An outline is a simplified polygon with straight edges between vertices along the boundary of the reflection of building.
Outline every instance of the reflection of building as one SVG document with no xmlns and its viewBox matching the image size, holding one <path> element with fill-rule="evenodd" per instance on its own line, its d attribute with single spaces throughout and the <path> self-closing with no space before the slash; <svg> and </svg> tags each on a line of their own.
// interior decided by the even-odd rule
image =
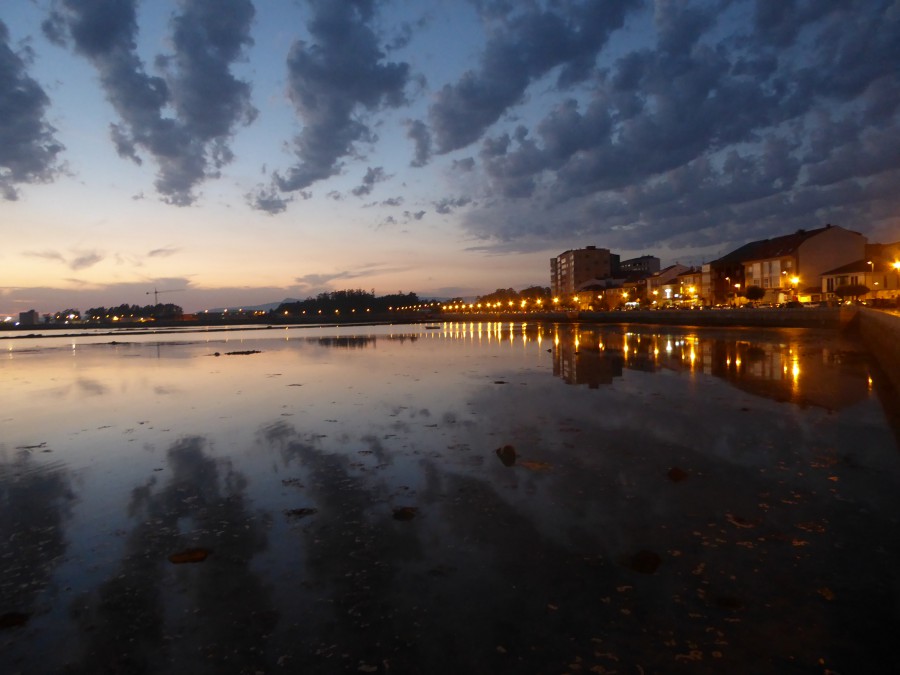
<svg viewBox="0 0 900 675">
<path fill-rule="evenodd" d="M 663 370 L 684 373 L 701 373 L 724 379 L 737 388 L 753 395 L 803 405 L 815 405 L 831 410 L 838 410 L 856 404 L 868 395 L 868 372 L 863 358 L 825 345 L 818 349 L 798 343 L 754 342 L 733 337 L 706 337 L 684 333 L 648 333 L 610 329 L 558 331 L 555 342 L 553 372 L 568 384 L 587 385 L 592 388 L 611 383 L 628 371 L 656 372 Z"/>
<path fill-rule="evenodd" d="M 582 249 L 568 250 L 556 257 L 551 259 L 551 291 L 554 296 L 562 296 L 574 294 L 579 288 L 591 280 L 598 279 L 605 279 L 613 276 L 618 272 L 619 256 L 611 253 L 608 249 L 589 246 Z"/>
<path fill-rule="evenodd" d="M 360 349 L 376 345 L 376 338 L 364 336 L 340 336 L 336 337 L 323 337 L 317 339 L 317 343 L 322 346 L 350 349 Z M 415 339 L 415 335 L 409 339 Z"/>
<path fill-rule="evenodd" d="M 595 345 L 582 347 L 576 350 L 574 344 L 562 342 L 554 354 L 553 371 L 554 375 L 563 379 L 567 384 L 580 385 L 587 385 L 592 389 L 596 389 L 602 384 L 607 385 L 612 383 L 614 378 L 622 376 L 624 359 L 620 352 L 602 350 Z"/>
</svg>

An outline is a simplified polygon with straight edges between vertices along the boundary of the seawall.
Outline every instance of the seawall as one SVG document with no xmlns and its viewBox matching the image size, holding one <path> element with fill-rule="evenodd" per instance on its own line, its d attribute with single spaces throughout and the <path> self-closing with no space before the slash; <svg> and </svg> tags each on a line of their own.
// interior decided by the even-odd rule
<svg viewBox="0 0 900 675">
<path fill-rule="evenodd" d="M 479 313 L 442 314 L 434 320 L 459 321 L 497 321 L 528 322 L 539 321 L 564 323 L 635 324 L 652 324 L 703 327 L 767 327 L 771 328 L 790 327 L 826 328 L 838 329 L 846 326 L 853 316 L 839 308 L 816 307 L 812 308 L 776 308 L 693 310 L 642 310 L 593 312 L 587 311 L 573 312 Z"/>
<path fill-rule="evenodd" d="M 890 381 L 895 392 L 900 392 L 900 314 L 876 310 L 865 307 L 859 307 L 856 312 L 855 320 L 855 326 L 868 351 L 872 354 Z"/>
</svg>

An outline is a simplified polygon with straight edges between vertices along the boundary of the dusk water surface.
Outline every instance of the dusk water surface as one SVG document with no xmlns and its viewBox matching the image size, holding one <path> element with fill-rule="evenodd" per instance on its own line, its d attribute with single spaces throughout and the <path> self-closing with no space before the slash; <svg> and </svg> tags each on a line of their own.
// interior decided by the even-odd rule
<svg viewBox="0 0 900 675">
<path fill-rule="evenodd" d="M 0 673 L 201 673 L 358 672 L 427 673 L 876 672 L 892 661 L 900 617 L 900 462 L 897 431 L 877 394 L 882 382 L 859 344 L 830 331 L 467 323 L 443 323 L 437 330 L 420 325 L 185 332 L 0 339 Z"/>
</svg>

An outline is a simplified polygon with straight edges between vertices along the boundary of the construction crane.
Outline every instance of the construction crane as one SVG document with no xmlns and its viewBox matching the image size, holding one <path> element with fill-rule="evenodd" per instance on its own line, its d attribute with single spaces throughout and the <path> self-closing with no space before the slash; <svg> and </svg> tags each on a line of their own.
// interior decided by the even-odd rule
<svg viewBox="0 0 900 675">
<path fill-rule="evenodd" d="M 159 291 L 154 287 L 152 294 L 154 295 L 154 306 L 159 304 L 158 299 L 159 294 L 175 292 L 180 292 L 185 289 L 175 289 Z M 149 295 L 151 294 L 150 290 L 144 294 Z"/>
</svg>

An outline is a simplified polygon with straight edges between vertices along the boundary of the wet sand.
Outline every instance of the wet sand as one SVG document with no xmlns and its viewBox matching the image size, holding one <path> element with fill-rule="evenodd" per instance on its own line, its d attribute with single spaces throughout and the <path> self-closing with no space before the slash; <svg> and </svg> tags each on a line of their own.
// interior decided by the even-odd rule
<svg viewBox="0 0 900 675">
<path fill-rule="evenodd" d="M 403 326 L 140 336 L 17 340 L 4 357 L 0 449 L 0 671 L 15 673 L 318 672 L 462 673 L 879 672 L 892 658 L 892 642 L 900 624 L 900 462 L 895 425 L 878 395 L 881 376 L 858 345 L 828 330 L 704 330 L 650 327 L 536 325 L 446 322 L 440 330 Z"/>
</svg>

